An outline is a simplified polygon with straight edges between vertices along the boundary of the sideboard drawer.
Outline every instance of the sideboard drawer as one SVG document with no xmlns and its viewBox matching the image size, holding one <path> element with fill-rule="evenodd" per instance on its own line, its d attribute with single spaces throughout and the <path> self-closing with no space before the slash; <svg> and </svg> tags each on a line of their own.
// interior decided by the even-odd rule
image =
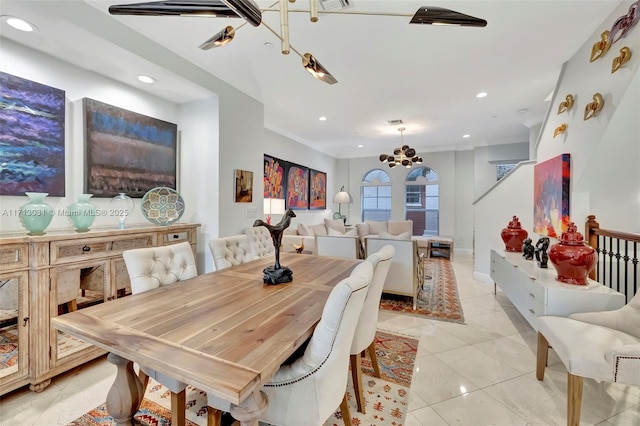
<svg viewBox="0 0 640 426">
<path fill-rule="evenodd" d="M 17 243 L 15 244 L 7 244 L 0 247 L 0 271 L 6 271 L 28 267 L 28 243 Z"/>
<path fill-rule="evenodd" d="M 156 242 L 156 238 L 154 233 L 144 233 L 142 234 L 126 235 L 113 237 L 87 238 L 81 241 L 72 240 L 62 241 L 53 241 L 50 245 L 50 259 L 51 265 L 72 262 L 94 258 L 108 256 L 116 256 L 129 249 L 149 247 L 154 246 Z"/>
<path fill-rule="evenodd" d="M 195 239 L 194 231 L 190 229 L 188 230 L 184 229 L 182 230 L 170 231 L 162 232 L 162 244 L 164 245 L 183 242 L 188 242 L 192 243 Z"/>
</svg>

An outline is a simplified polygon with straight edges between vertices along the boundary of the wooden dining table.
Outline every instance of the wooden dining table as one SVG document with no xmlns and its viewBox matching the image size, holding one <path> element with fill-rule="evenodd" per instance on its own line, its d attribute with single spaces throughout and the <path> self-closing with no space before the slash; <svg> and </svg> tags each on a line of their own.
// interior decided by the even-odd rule
<svg viewBox="0 0 640 426">
<path fill-rule="evenodd" d="M 243 425 L 257 426 L 259 417 L 267 407 L 266 395 L 260 391 L 282 364 L 311 336 L 332 288 L 350 273 L 360 261 L 301 254 L 281 253 L 281 263 L 293 270 L 293 282 L 274 285 L 264 284 L 262 270 L 273 263 L 273 257 L 263 258 L 142 293 L 107 302 L 51 319 L 53 327 L 109 351 L 108 360 L 117 366 L 116 378 L 107 396 L 106 408 L 118 425 L 130 425 L 143 397 L 144 390 L 133 369 L 133 362 L 158 371 L 231 403 L 231 414 Z"/>
</svg>

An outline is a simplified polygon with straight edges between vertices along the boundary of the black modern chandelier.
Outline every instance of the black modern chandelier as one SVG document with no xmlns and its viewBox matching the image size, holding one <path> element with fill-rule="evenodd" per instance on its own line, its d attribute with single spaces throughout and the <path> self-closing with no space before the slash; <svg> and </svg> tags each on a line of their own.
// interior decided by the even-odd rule
<svg viewBox="0 0 640 426">
<path fill-rule="evenodd" d="M 404 127 L 397 128 L 401 135 L 401 147 L 394 150 L 393 155 L 381 154 L 379 158 L 381 162 L 388 163 L 389 167 L 392 168 L 398 165 L 401 165 L 407 168 L 411 168 L 415 164 L 422 164 L 423 160 L 422 157 L 417 156 L 415 149 L 403 144 L 403 132 L 407 129 Z"/>
</svg>

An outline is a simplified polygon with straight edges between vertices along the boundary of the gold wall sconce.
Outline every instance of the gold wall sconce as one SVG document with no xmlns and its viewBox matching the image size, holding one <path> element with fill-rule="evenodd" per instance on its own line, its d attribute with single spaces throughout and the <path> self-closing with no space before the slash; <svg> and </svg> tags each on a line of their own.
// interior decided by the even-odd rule
<svg viewBox="0 0 640 426">
<path fill-rule="evenodd" d="M 590 62 L 593 62 L 601 57 L 606 53 L 607 53 L 611 46 L 610 31 L 606 30 L 601 33 L 601 40 L 593 44 L 591 53 Z"/>
<path fill-rule="evenodd" d="M 593 96 L 593 102 L 586 105 L 584 115 L 584 119 L 585 121 L 597 115 L 602 109 L 604 105 L 604 101 L 602 95 L 599 93 L 595 93 Z"/>
<path fill-rule="evenodd" d="M 630 48 L 625 46 L 619 50 L 620 55 L 613 59 L 612 64 L 611 73 L 614 73 L 622 67 L 626 63 L 630 60 L 632 54 Z"/>
<path fill-rule="evenodd" d="M 554 138 L 559 135 L 564 133 L 565 132 L 567 128 L 567 124 L 566 123 L 562 123 L 561 125 L 557 127 L 554 131 L 554 135 L 553 136 Z"/>
<path fill-rule="evenodd" d="M 573 107 L 574 103 L 574 98 L 572 94 L 568 94 L 567 96 L 566 94 L 565 100 L 560 103 L 559 105 L 557 114 L 560 114 L 571 109 Z"/>
</svg>

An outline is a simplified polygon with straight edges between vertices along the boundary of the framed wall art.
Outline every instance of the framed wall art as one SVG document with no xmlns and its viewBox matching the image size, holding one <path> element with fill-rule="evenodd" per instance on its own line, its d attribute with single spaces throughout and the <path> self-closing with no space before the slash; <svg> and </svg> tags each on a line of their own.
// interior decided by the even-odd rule
<svg viewBox="0 0 640 426">
<path fill-rule="evenodd" d="M 535 165 L 534 170 L 534 233 L 555 238 L 559 238 L 562 232 L 566 230 L 570 219 L 570 154 L 566 153 Z"/>
<path fill-rule="evenodd" d="M 309 201 L 310 209 L 326 209 L 326 192 L 327 176 L 325 172 L 321 172 L 316 170 L 310 169 L 309 174 Z"/>
<path fill-rule="evenodd" d="M 286 180 L 286 207 L 295 210 L 309 209 L 309 169 L 306 167 L 298 165 L 294 163 L 287 162 L 285 170 Z"/>
<path fill-rule="evenodd" d="M 177 125 L 110 105 L 88 98 L 83 98 L 85 133 L 85 192 L 94 194 L 94 197 L 113 197 L 122 191 L 133 198 L 140 198 L 150 189 L 157 187 L 168 187 L 176 190 L 177 150 Z"/>
<path fill-rule="evenodd" d="M 263 189 L 263 199 L 285 199 L 285 162 L 279 159 L 266 154 L 264 154 L 264 166 Z"/>
<path fill-rule="evenodd" d="M 236 169 L 234 172 L 235 176 L 234 202 L 246 203 L 250 203 L 254 200 L 252 198 L 253 192 L 253 171 L 240 170 Z"/>
<path fill-rule="evenodd" d="M 22 195 L 26 192 L 44 192 L 52 196 L 65 196 L 65 91 L 9 74 L 0 71 L 1 102 L 0 107 L 0 142 L 2 154 L 2 169 L 0 173 L 0 195 Z"/>
</svg>

